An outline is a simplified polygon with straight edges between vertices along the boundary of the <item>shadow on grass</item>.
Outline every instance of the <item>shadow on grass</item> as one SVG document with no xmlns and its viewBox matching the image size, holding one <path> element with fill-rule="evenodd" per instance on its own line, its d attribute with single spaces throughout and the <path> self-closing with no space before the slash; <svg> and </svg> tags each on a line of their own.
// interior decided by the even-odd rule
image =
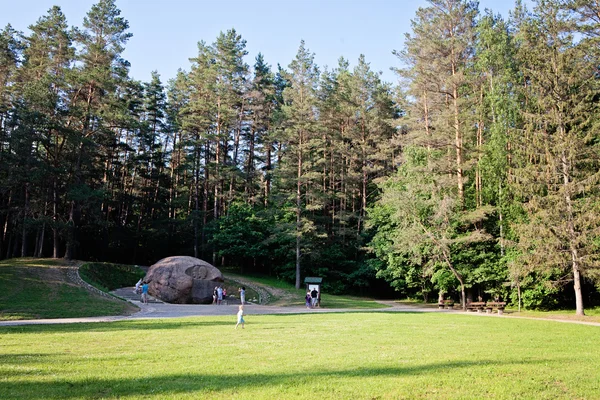
<svg viewBox="0 0 600 400">
<path fill-rule="evenodd" d="M 189 317 L 162 319 L 147 319 L 107 322 L 91 322 L 59 324 L 40 324 L 5 326 L 0 326 L 0 334 L 8 334 L 29 333 L 33 334 L 58 333 L 103 332 L 112 332 L 136 330 L 145 330 L 149 331 L 158 330 L 168 330 L 198 328 L 218 326 L 228 326 L 233 327 L 235 324 L 235 315 L 231 315 L 228 320 L 189 320 Z"/>
<path fill-rule="evenodd" d="M 48 353 L 38 353 L 34 354 L 28 353 L 17 353 L 13 354 L 0 354 L 0 367 L 3 366 L 12 364 L 19 365 L 31 363 L 47 362 L 43 359 L 50 358 L 54 358 L 58 356 L 58 354 Z"/>
<path fill-rule="evenodd" d="M 232 390 L 250 388 L 284 387 L 295 386 L 300 382 L 310 385 L 311 379 L 316 383 L 338 378 L 363 378 L 409 376 L 454 372 L 458 369 L 466 369 L 479 367 L 483 364 L 490 366 L 498 366 L 544 364 L 551 360 L 538 360 L 534 362 L 519 360 L 500 362 L 496 360 L 479 360 L 475 361 L 459 361 L 444 363 L 416 365 L 399 367 L 361 368 L 328 371 L 320 370 L 279 374 L 259 374 L 255 373 L 211 375 L 201 373 L 193 374 L 165 375 L 156 377 L 102 379 L 89 377 L 82 380 L 59 378 L 53 381 L 32 380 L 15 382 L 7 381 L 0 381 L 0 392 L 8 398 L 22 398 L 35 399 L 58 398 L 66 399 L 72 398 L 123 397 L 150 393 L 154 395 L 175 396 L 185 393 Z"/>
</svg>

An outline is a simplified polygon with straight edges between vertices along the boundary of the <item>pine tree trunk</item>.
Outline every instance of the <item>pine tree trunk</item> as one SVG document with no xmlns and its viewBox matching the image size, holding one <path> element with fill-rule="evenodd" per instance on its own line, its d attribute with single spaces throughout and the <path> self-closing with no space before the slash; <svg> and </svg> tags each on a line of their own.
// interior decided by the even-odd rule
<svg viewBox="0 0 600 400">
<path fill-rule="evenodd" d="M 302 133 L 300 133 L 299 143 L 297 173 L 296 203 L 296 273 L 295 288 L 300 290 L 301 258 L 301 222 L 301 194 L 302 160 L 303 155 L 302 152 Z"/>
<path fill-rule="evenodd" d="M 74 221 L 75 207 L 75 202 L 71 200 L 71 205 L 69 215 L 69 219 L 67 225 L 67 240 L 65 254 L 65 259 L 69 260 L 73 259 L 74 251 L 74 242 L 73 244 L 75 233 Z"/>
<path fill-rule="evenodd" d="M 461 209 L 464 209 L 464 193 L 463 172 L 462 145 L 462 136 L 460 128 L 459 112 L 458 101 L 458 88 L 454 84 L 453 91 L 454 122 L 455 133 L 456 161 L 456 172 L 458 188 L 458 195 L 461 207 Z M 454 70 L 453 73 L 454 76 Z"/>
<path fill-rule="evenodd" d="M 169 200 L 169 206 L 168 219 L 175 219 L 175 213 L 173 204 L 175 196 L 176 183 L 174 176 L 177 169 L 179 165 L 179 147 L 177 143 L 177 132 L 173 132 L 173 150 L 171 160 L 170 171 L 170 175 Z M 174 151 L 177 147 L 177 153 Z"/>
<path fill-rule="evenodd" d="M 361 223 L 365 217 L 367 201 L 367 186 L 368 182 L 367 167 L 367 157 L 365 149 L 367 145 L 366 136 L 366 130 L 364 118 L 363 117 L 361 127 L 362 135 L 361 140 L 362 144 L 361 155 L 361 170 L 362 177 L 361 188 L 361 205 L 359 213 L 358 223 L 357 230 L 357 237 L 360 236 L 361 231 L 362 227 Z"/>
<path fill-rule="evenodd" d="M 10 233 L 8 242 L 6 258 L 8 259 L 12 258 L 14 253 L 17 250 L 15 249 L 16 243 L 16 239 L 14 239 L 14 235 Z"/>
<path fill-rule="evenodd" d="M 427 92 L 426 89 L 423 93 L 423 101 L 424 119 L 424 123 L 427 140 L 427 156 L 428 160 L 427 165 L 429 169 L 431 165 L 430 161 L 432 148 L 431 145 L 431 134 L 429 116 L 429 108 Z"/>
<path fill-rule="evenodd" d="M 483 202 L 482 195 L 482 177 L 481 166 L 483 154 L 483 137 L 484 123 L 483 116 L 480 111 L 480 113 L 477 130 L 477 151 L 478 157 L 476 171 L 476 201 L 477 207 L 482 207 Z M 480 93 L 480 107 L 483 107 L 483 86 L 481 86 Z"/>
<path fill-rule="evenodd" d="M 21 241 L 21 257 L 26 257 L 27 245 L 27 225 L 26 220 L 28 216 L 29 212 L 29 183 L 25 183 L 24 191 L 25 199 L 23 214 L 22 238 Z"/>
<path fill-rule="evenodd" d="M 5 217 L 2 232 L 2 245 L 7 244 L 7 247 L 6 245 L 6 253 L 8 253 L 10 245 L 11 244 L 8 244 L 7 243 L 7 239 L 9 240 L 8 228 L 10 216 L 10 209 L 12 197 L 12 190 L 9 190 L 7 204 L 7 208 L 6 206 L 7 211 Z M 1 259 L 4 253 L 4 247 L 0 247 L 0 257 Z"/>
<path fill-rule="evenodd" d="M 503 202 L 502 195 L 502 182 L 503 181 L 499 180 L 498 203 L 499 226 L 499 238 L 500 244 L 501 256 L 505 256 L 504 230 L 503 225 L 503 215 L 502 206 Z"/>
<path fill-rule="evenodd" d="M 248 159 L 246 165 L 246 182 L 244 191 L 246 195 L 248 203 L 250 200 L 253 197 L 254 191 L 253 187 L 254 183 L 254 174 L 255 140 L 256 132 L 254 127 L 252 127 L 250 133 L 248 140 Z"/>
<path fill-rule="evenodd" d="M 58 220 L 58 214 L 57 212 L 58 204 L 57 181 L 56 176 L 53 179 L 53 209 L 52 213 L 53 213 L 52 217 L 53 223 L 52 229 L 53 237 L 53 257 L 54 259 L 58 258 L 59 250 L 59 234 L 57 226 Z"/>
<path fill-rule="evenodd" d="M 37 246 L 38 250 L 35 255 L 35 257 L 40 258 L 43 256 L 43 250 L 45 238 L 45 223 L 43 223 L 41 228 L 40 230 L 39 237 L 37 241 L 38 245 Z"/>
<path fill-rule="evenodd" d="M 201 231 L 201 255 L 204 260 L 204 252 L 206 241 L 206 228 L 208 216 L 208 208 L 209 186 L 209 173 L 208 164 L 210 149 L 209 143 L 205 143 L 205 155 L 204 159 L 205 161 L 204 171 L 203 194 L 203 202 L 202 206 L 203 218 L 203 223 Z"/>
<path fill-rule="evenodd" d="M 521 312 L 522 303 L 522 299 L 521 290 L 520 282 L 518 280 L 517 285 L 518 303 L 518 311 Z"/>
<path fill-rule="evenodd" d="M 271 145 L 270 143 L 267 143 L 266 148 L 266 163 L 265 167 L 266 171 L 265 183 L 264 194 L 264 206 L 267 207 L 269 199 L 271 187 Z"/>
<path fill-rule="evenodd" d="M 563 181 L 563 189 L 564 197 L 567 208 L 567 216 L 566 214 L 568 228 L 573 276 L 575 297 L 576 301 L 576 314 L 581 316 L 585 315 L 584 311 L 582 291 L 581 288 L 581 280 L 578 253 L 576 245 L 577 239 L 573 220 L 574 214 L 569 188 L 570 184 L 570 178 L 571 170 L 569 162 L 567 158 L 565 150 L 562 150 L 561 158 Z M 565 127 L 559 127 L 560 131 L 564 132 Z"/>
<path fill-rule="evenodd" d="M 34 243 L 35 246 L 34 247 L 33 257 L 38 257 L 40 241 L 40 233 L 41 227 L 38 227 L 38 228 L 34 237 L 35 238 Z"/>
<path fill-rule="evenodd" d="M 200 181 L 199 183 L 200 167 L 200 146 L 196 146 L 194 165 L 195 169 L 194 174 L 194 216 L 193 220 L 194 226 L 194 257 L 198 259 L 199 253 L 198 243 L 199 241 L 199 229 L 198 225 L 199 215 L 199 189 Z"/>
</svg>

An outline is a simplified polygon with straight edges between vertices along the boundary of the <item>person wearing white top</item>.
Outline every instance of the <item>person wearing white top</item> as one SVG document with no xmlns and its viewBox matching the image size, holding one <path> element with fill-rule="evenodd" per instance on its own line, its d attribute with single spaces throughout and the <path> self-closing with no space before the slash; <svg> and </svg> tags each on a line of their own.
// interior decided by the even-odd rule
<svg viewBox="0 0 600 400">
<path fill-rule="evenodd" d="M 219 306 L 222 302 L 223 298 L 223 289 L 220 285 L 217 289 L 217 303 Z"/>
</svg>

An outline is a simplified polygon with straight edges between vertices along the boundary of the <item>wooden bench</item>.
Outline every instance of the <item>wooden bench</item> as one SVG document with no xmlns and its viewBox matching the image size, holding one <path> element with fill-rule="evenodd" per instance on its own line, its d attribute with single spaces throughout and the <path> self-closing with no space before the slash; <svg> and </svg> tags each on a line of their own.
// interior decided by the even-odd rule
<svg viewBox="0 0 600 400">
<path fill-rule="evenodd" d="M 484 302 L 471 302 L 466 304 L 466 310 L 469 311 L 474 311 L 481 312 L 485 309 L 486 305 L 486 303 Z"/>
<path fill-rule="evenodd" d="M 505 306 L 506 306 L 506 302 L 487 302 L 485 309 L 486 309 L 486 313 L 492 313 L 493 310 L 497 310 L 498 314 L 502 316 Z"/>
<path fill-rule="evenodd" d="M 442 300 L 442 301 L 438 303 L 438 305 L 439 309 L 443 309 L 445 308 L 449 309 L 453 309 L 454 304 L 454 300 Z"/>
</svg>

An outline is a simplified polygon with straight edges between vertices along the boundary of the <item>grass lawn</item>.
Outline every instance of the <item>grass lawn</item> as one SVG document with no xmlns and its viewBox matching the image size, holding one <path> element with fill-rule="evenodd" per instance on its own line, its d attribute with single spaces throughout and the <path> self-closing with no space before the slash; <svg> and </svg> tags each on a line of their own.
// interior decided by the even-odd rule
<svg viewBox="0 0 600 400">
<path fill-rule="evenodd" d="M 587 399 L 600 398 L 600 353 L 598 349 L 600 327 L 544 321 L 461 314 L 361 312 L 353 313 L 247 316 L 246 329 L 233 329 L 236 317 L 203 317 L 162 320 L 141 320 L 91 324 L 0 327 L 0 397 L 4 399 L 78 399 L 82 398 L 135 399 L 411 399 Z"/>
<path fill-rule="evenodd" d="M 118 315 L 126 314 L 137 311 L 135 307 L 121 300 L 102 297 L 70 282 L 67 276 L 68 266 L 64 260 L 21 258 L 0 261 L 0 320 L 10 320 L 48 318 L 62 318 L 95 316 Z M 0 398 L 5 398 L 3 397 L 0 391 Z"/>
</svg>

